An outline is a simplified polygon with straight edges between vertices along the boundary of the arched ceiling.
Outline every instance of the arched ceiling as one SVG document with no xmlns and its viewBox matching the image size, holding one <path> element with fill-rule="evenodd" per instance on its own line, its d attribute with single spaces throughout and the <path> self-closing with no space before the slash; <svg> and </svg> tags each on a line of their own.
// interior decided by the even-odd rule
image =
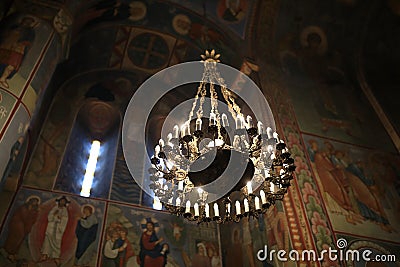
<svg viewBox="0 0 400 267">
<path fill-rule="evenodd" d="M 400 93 L 389 92 L 399 87 L 399 57 L 400 3 L 396 0 L 249 0 L 170 0 L 166 1 L 150 0 L 93 0 L 89 1 L 66 1 L 65 3 L 75 16 L 72 35 L 70 56 L 65 65 L 72 75 L 89 70 L 110 68 L 143 73 L 142 80 L 158 70 L 177 63 L 199 59 L 199 55 L 206 49 L 215 48 L 221 55 L 222 62 L 239 68 L 245 58 L 252 58 L 262 68 L 267 64 L 274 66 L 281 71 L 285 71 L 285 60 L 294 57 L 307 68 L 310 74 L 327 83 L 333 83 L 344 79 L 356 88 L 360 88 L 357 72 L 361 63 L 370 88 L 381 104 L 398 133 L 400 132 L 400 120 L 395 97 L 387 97 Z"/>
</svg>

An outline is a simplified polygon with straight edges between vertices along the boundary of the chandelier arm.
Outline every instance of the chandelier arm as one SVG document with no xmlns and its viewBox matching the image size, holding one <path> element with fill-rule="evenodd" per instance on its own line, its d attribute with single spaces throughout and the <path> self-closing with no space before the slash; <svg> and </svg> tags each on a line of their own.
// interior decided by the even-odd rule
<svg viewBox="0 0 400 267">
<path fill-rule="evenodd" d="M 192 105 L 191 112 L 190 110 L 188 121 L 190 122 L 193 116 L 194 112 L 194 111 L 196 108 L 199 97 L 200 94 L 201 96 L 201 93 L 203 85 L 203 82 L 204 74 L 202 80 L 200 83 L 198 87 L 196 95 L 194 101 Z"/>
<path fill-rule="evenodd" d="M 206 92 L 206 87 L 204 81 L 204 79 L 201 83 L 200 97 L 199 104 L 199 108 L 197 112 L 197 118 L 201 119 L 203 116 L 203 107 L 205 100 Z"/>
<path fill-rule="evenodd" d="M 232 92 L 228 89 L 224 80 L 220 75 L 220 74 L 217 70 L 214 75 L 215 75 L 215 79 L 218 80 L 221 85 L 221 91 L 224 98 L 228 105 L 230 111 L 234 119 L 236 120 L 236 116 L 240 114 L 242 114 L 241 111 L 240 107 L 236 104 L 235 99 L 232 95 Z"/>
</svg>

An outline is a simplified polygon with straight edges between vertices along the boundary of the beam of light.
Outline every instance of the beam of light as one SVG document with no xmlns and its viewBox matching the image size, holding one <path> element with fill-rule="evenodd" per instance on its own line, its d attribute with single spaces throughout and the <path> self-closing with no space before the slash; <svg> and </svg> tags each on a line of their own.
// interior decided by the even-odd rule
<svg viewBox="0 0 400 267">
<path fill-rule="evenodd" d="M 93 182 L 95 170 L 96 170 L 97 160 L 99 155 L 100 149 L 100 143 L 98 140 L 94 140 L 92 143 L 88 160 L 84 177 L 82 184 L 82 188 L 80 194 L 80 195 L 85 197 L 89 197 Z"/>
</svg>

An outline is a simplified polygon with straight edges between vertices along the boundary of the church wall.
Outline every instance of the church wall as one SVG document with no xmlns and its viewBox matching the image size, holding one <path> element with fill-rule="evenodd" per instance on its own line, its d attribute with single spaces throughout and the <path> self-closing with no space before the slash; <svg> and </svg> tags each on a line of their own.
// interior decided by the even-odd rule
<svg viewBox="0 0 400 267">
<path fill-rule="evenodd" d="M 313 7 L 295 10 L 295 6 L 287 5 L 276 1 L 265 5 L 270 9 L 279 8 L 281 16 L 274 22 L 264 18 L 258 32 L 273 32 L 269 37 L 277 46 L 257 44 L 261 56 L 270 57 L 271 64 L 260 61 L 260 74 L 263 88 L 272 101 L 280 127 L 295 159 L 296 169 L 296 178 L 289 193 L 291 198 L 300 200 L 301 204 L 295 211 L 284 206 L 284 212 L 290 234 L 291 247 L 300 251 L 306 247 L 321 251 L 329 247 L 338 248 L 338 242 L 347 241 L 341 249 L 371 249 L 374 254 L 394 254 L 398 260 L 400 249 L 398 232 L 399 228 L 398 207 L 399 155 L 391 139 L 365 96 L 359 84 L 351 75 L 357 66 L 348 55 L 350 48 L 345 51 L 336 43 L 340 40 L 345 40 L 349 43 L 355 42 L 361 33 L 353 20 L 360 19 L 365 12 L 361 7 L 356 10 L 339 3 L 332 3 L 331 12 L 346 21 L 346 27 L 335 31 L 333 25 L 326 24 L 314 25 L 311 16 Z M 303 20 L 290 22 L 285 19 L 295 11 Z M 345 266 L 364 266 L 365 262 L 340 261 Z M 326 260 L 321 266 L 337 266 L 339 262 Z M 273 247 L 274 241 L 269 241 L 268 245 Z M 384 266 L 397 266 L 394 262 Z M 307 242 L 311 242 L 311 246 L 304 246 Z M 286 266 L 281 262 L 275 266 Z M 332 14 L 322 14 L 319 16 L 328 16 Z M 295 213 L 297 221 L 291 216 Z"/>
</svg>

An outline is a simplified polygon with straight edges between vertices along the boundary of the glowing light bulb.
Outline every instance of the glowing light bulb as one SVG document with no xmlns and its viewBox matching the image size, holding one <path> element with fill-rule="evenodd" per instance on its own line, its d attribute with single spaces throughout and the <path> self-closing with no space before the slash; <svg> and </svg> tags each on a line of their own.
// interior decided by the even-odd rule
<svg viewBox="0 0 400 267">
<path fill-rule="evenodd" d="M 229 122 L 226 114 L 222 114 L 222 126 L 225 127 L 229 127 Z"/>
<path fill-rule="evenodd" d="M 196 123 L 196 131 L 201 131 L 202 129 L 202 120 L 199 118 L 197 118 Z"/>
</svg>

